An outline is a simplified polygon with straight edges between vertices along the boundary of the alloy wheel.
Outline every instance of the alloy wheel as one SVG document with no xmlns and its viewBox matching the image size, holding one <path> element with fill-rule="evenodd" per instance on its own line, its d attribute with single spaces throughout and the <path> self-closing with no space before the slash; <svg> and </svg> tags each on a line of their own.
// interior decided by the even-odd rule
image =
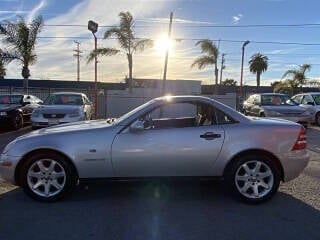
<svg viewBox="0 0 320 240">
<path fill-rule="evenodd" d="M 239 193 L 248 198 L 253 199 L 258 199 L 263 197 L 267 195 L 272 189 L 274 182 L 274 175 L 270 167 L 265 163 L 261 161 L 257 160 L 253 160 L 244 163 L 240 165 L 235 175 L 235 184 Z"/>
<path fill-rule="evenodd" d="M 32 164 L 28 170 L 27 175 L 27 182 L 30 190 L 39 196 L 46 197 L 50 197 L 54 196 L 58 194 L 63 190 L 66 183 L 66 173 L 62 165 L 56 161 L 52 159 L 41 159 L 36 161 Z"/>
</svg>

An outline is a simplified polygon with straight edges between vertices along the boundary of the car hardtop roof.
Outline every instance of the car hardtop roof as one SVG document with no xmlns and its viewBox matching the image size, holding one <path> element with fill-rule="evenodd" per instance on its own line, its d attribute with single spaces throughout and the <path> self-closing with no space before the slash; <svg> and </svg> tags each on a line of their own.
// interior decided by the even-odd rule
<svg viewBox="0 0 320 240">
<path fill-rule="evenodd" d="M 85 94 L 77 92 L 57 92 L 53 93 L 50 94 L 54 95 L 85 95 Z"/>
<path fill-rule="evenodd" d="M 191 95 L 176 95 L 170 96 L 172 95 L 166 95 L 168 96 L 164 96 L 156 98 L 153 100 L 160 101 L 168 101 L 173 100 L 173 101 L 177 100 L 181 101 L 186 100 L 207 100 L 211 101 L 212 99 L 208 97 L 203 96 Z"/>
<path fill-rule="evenodd" d="M 271 95 L 284 96 L 288 96 L 288 94 L 276 93 L 258 93 L 261 95 Z"/>
</svg>

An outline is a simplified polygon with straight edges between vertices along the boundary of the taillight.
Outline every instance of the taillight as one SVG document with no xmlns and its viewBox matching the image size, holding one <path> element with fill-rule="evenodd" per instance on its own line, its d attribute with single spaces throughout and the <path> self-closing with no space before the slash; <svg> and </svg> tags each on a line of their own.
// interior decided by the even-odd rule
<svg viewBox="0 0 320 240">
<path fill-rule="evenodd" d="M 306 139 L 306 132 L 304 127 L 302 127 L 298 136 L 298 138 L 295 143 L 292 149 L 292 151 L 296 150 L 300 150 L 305 149 L 307 144 Z"/>
</svg>

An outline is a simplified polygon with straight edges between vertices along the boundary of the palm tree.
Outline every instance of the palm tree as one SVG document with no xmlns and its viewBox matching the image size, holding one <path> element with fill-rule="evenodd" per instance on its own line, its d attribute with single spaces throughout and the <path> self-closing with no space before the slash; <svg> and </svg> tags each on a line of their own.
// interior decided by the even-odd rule
<svg viewBox="0 0 320 240">
<path fill-rule="evenodd" d="M 203 69 L 208 66 L 213 65 L 214 65 L 215 85 L 218 85 L 218 71 L 217 64 L 219 53 L 219 51 L 217 47 L 211 40 L 207 39 L 203 40 L 201 40 L 196 43 L 196 46 L 200 45 L 201 51 L 201 52 L 206 54 L 199 57 L 192 63 L 191 67 L 196 67 L 197 65 L 198 69 Z"/>
<path fill-rule="evenodd" d="M 131 13 L 129 12 L 120 12 L 119 15 L 120 19 L 120 23 L 119 27 L 113 27 L 108 30 L 104 33 L 104 39 L 112 37 L 116 37 L 120 46 L 120 49 L 110 48 L 98 48 L 95 52 L 94 50 L 89 54 L 88 58 L 88 62 L 91 62 L 95 57 L 100 55 L 103 56 L 112 56 L 117 54 L 121 52 L 125 53 L 127 57 L 129 70 L 129 89 L 132 93 L 133 81 L 132 77 L 133 73 L 133 55 L 137 52 L 141 52 L 145 49 L 153 46 L 153 41 L 149 39 L 138 39 L 134 36 L 134 32 L 133 27 L 135 22 Z"/>
<path fill-rule="evenodd" d="M 34 64 L 37 59 L 35 52 L 35 48 L 37 37 L 41 30 L 43 25 L 43 19 L 41 15 L 36 18 L 29 23 L 27 23 L 21 16 L 15 24 L 15 22 L 5 21 L 0 25 L 0 34 L 3 35 L 3 41 L 8 47 L 8 54 L 11 59 L 18 60 L 22 65 L 22 76 L 24 79 L 24 87 L 26 91 L 28 88 L 28 78 L 30 77 L 30 73 L 29 66 Z"/>
<path fill-rule="evenodd" d="M 6 67 L 5 69 L 4 63 L 0 57 L 0 80 L 3 80 L 6 75 Z"/>
<path fill-rule="evenodd" d="M 250 72 L 256 74 L 257 88 L 257 92 L 259 91 L 261 74 L 267 70 L 268 68 L 268 57 L 259 53 L 255 53 L 257 54 L 252 55 L 250 60 L 249 62 L 249 66 Z"/>
<path fill-rule="evenodd" d="M 288 70 L 283 74 L 282 79 L 288 77 L 288 76 L 292 76 L 291 82 L 292 81 L 297 87 L 299 86 L 301 87 L 307 83 L 307 79 L 305 74 L 306 74 L 307 71 L 310 71 L 311 67 L 311 65 L 309 64 L 304 64 L 300 66 L 299 69 L 292 69 Z"/>
</svg>

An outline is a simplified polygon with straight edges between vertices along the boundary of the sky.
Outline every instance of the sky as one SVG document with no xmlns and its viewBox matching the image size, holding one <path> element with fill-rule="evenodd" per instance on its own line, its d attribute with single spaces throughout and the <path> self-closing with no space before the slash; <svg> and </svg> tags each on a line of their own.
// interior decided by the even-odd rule
<svg viewBox="0 0 320 240">
<path fill-rule="evenodd" d="M 279 80 L 285 71 L 305 63 L 311 64 L 312 68 L 307 77 L 314 79 L 320 79 L 320 44 L 314 46 L 286 44 L 254 43 L 258 42 L 279 42 L 320 43 L 320 26 L 288 27 L 240 27 L 244 25 L 261 24 L 320 24 L 320 17 L 319 13 L 320 2 L 313 0 L 215 0 L 63 0 L 0 0 L 0 21 L 8 20 L 15 21 L 18 15 L 23 17 L 28 21 L 39 15 L 43 16 L 45 25 L 41 33 L 35 49 L 38 56 L 38 62 L 30 68 L 32 79 L 45 79 L 76 80 L 76 61 L 73 50 L 76 46 L 74 40 L 79 41 L 82 52 L 81 65 L 81 80 L 94 81 L 94 65 L 86 63 L 86 58 L 93 47 L 92 35 L 85 26 L 79 27 L 51 26 L 68 24 L 85 25 L 91 19 L 98 22 L 100 26 L 106 25 L 117 25 L 119 21 L 118 15 L 119 11 L 130 11 L 135 19 L 135 30 L 137 37 L 145 37 L 153 39 L 158 43 L 154 47 L 134 56 L 134 78 L 161 78 L 163 73 L 164 57 L 164 48 L 162 42 L 158 40 L 167 35 L 168 27 L 168 20 L 171 10 L 174 15 L 172 34 L 172 39 L 187 39 L 173 42 L 170 48 L 167 79 L 181 79 L 200 80 L 205 84 L 212 84 L 214 80 L 213 66 L 202 70 L 190 67 L 195 58 L 199 56 L 201 52 L 194 39 L 205 39 L 222 40 L 214 42 L 219 46 L 219 51 L 226 54 L 226 67 L 223 73 L 223 79 L 232 78 L 239 82 L 241 59 L 241 41 L 250 40 L 251 42 L 246 48 L 244 74 L 244 84 L 255 85 L 255 75 L 248 71 L 248 61 L 253 54 L 259 52 L 269 57 L 269 68 L 262 76 L 262 85 L 270 85 L 271 82 Z M 98 81 L 105 82 L 122 82 L 128 71 L 127 59 L 123 53 L 117 56 L 99 58 L 98 69 Z M 7 78 L 21 78 L 21 67 L 16 61 L 7 65 Z M 119 47 L 115 40 L 98 39 L 98 47 Z M 100 27 L 97 36 L 102 37 L 107 28 Z M 0 42 L 0 48 L 5 48 L 4 44 Z M 237 42 L 227 42 L 223 40 L 234 40 Z M 47 37 L 67 37 L 65 38 L 45 38 Z M 232 27 L 220 27 L 226 25 Z"/>
</svg>

